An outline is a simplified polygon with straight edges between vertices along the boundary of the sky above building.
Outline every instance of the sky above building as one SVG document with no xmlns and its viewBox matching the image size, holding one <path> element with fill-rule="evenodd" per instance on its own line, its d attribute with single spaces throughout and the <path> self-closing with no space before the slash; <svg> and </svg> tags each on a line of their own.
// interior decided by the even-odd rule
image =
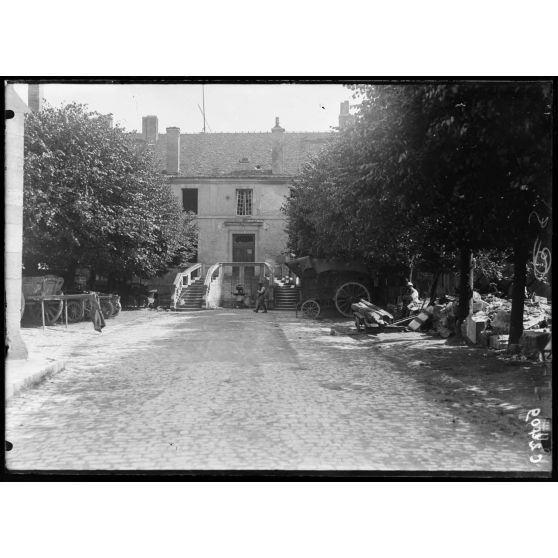
<svg viewBox="0 0 558 558">
<path fill-rule="evenodd" d="M 74 101 L 88 105 L 90 109 L 103 113 L 113 113 L 114 121 L 128 130 L 141 130 L 143 115 L 157 115 L 160 132 L 164 132 L 166 127 L 175 126 L 180 127 L 182 133 L 193 133 L 202 132 L 204 123 L 202 113 L 205 98 L 205 124 L 207 132 L 250 132 L 269 131 L 275 125 L 275 117 L 280 117 L 280 125 L 288 131 L 329 131 L 332 126 L 337 126 L 340 103 L 348 99 L 353 104 L 352 92 L 341 84 L 207 84 L 202 90 L 202 84 L 125 84 L 99 83 L 79 84 L 75 83 L 57 84 L 45 83 L 43 87 L 43 97 L 48 104 L 58 106 Z M 18 83 L 14 88 L 27 101 L 27 85 Z"/>
</svg>

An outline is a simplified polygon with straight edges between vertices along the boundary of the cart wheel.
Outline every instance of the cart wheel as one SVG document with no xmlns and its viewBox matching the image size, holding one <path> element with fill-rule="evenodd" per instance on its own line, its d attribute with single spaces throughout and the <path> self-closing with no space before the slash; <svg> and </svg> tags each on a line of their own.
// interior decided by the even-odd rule
<svg viewBox="0 0 558 558">
<path fill-rule="evenodd" d="M 314 319 L 318 317 L 320 313 L 321 309 L 319 304 L 316 300 L 310 299 L 303 302 L 301 306 L 301 310 L 303 317 L 308 318 Z"/>
<path fill-rule="evenodd" d="M 108 319 L 112 317 L 114 310 L 113 304 L 109 300 L 105 299 L 101 299 L 100 302 L 100 306 L 101 312 L 104 318 L 104 319 Z"/>
<path fill-rule="evenodd" d="M 85 306 L 83 301 L 77 300 L 68 300 L 67 304 L 68 322 L 73 323 L 78 322 L 84 319 L 85 313 Z"/>
<path fill-rule="evenodd" d="M 335 305 L 337 309 L 343 316 L 350 317 L 352 314 L 351 305 L 360 301 L 360 299 L 364 299 L 370 302 L 370 295 L 368 289 L 362 284 L 358 282 L 348 282 L 341 285 L 337 290 L 334 297 Z"/>
<path fill-rule="evenodd" d="M 63 300 L 58 301 L 45 301 L 44 303 L 45 325 L 53 325 L 61 316 L 63 308 Z M 42 315 L 41 302 L 30 305 L 29 310 L 31 318 L 34 324 L 42 325 Z"/>
</svg>

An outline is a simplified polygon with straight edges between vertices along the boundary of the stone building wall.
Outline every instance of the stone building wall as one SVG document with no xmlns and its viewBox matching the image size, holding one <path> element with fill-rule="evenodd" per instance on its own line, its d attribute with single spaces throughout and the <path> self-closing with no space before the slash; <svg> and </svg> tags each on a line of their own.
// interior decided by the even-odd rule
<svg viewBox="0 0 558 558">
<path fill-rule="evenodd" d="M 26 359 L 28 355 L 26 347 L 21 337 L 20 330 L 22 286 L 22 250 L 23 216 L 24 158 L 24 123 L 25 113 L 29 112 L 28 108 L 15 92 L 12 85 L 7 85 L 6 90 L 6 102 L 5 107 L 7 111 L 5 129 L 5 252 L 4 256 L 5 292 L 5 320 L 6 326 L 5 343 L 8 359 Z M 36 107 L 41 106 L 36 98 L 32 98 Z"/>
<path fill-rule="evenodd" d="M 170 188 L 179 201 L 182 201 L 182 189 L 198 189 L 198 203 L 197 222 L 199 230 L 198 261 L 207 264 L 232 261 L 232 234 L 255 234 L 255 261 L 276 262 L 286 247 L 285 216 L 280 210 L 289 189 L 289 179 L 272 177 L 188 178 L 175 177 L 170 180 Z M 252 215 L 238 217 L 236 205 L 236 189 L 251 189 L 253 193 L 253 202 Z"/>
</svg>

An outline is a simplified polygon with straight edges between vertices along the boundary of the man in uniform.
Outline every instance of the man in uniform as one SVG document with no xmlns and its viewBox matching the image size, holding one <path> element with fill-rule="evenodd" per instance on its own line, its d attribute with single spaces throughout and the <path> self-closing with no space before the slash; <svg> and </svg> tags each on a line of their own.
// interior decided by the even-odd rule
<svg viewBox="0 0 558 558">
<path fill-rule="evenodd" d="M 263 283 L 259 282 L 258 284 L 256 308 L 253 311 L 257 313 L 260 307 L 260 305 L 263 309 L 263 313 L 267 313 L 267 307 L 265 297 L 266 293 L 266 289 Z"/>
</svg>

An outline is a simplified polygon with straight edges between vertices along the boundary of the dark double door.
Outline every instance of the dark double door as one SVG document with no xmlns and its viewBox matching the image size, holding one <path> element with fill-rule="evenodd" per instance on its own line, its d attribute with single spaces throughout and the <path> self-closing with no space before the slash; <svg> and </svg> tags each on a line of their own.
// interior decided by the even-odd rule
<svg viewBox="0 0 558 558">
<path fill-rule="evenodd" d="M 232 262 L 255 262 L 255 234 L 232 234 Z"/>
<path fill-rule="evenodd" d="M 242 263 L 255 262 L 255 234 L 232 234 L 232 261 Z M 257 280 L 255 272 L 255 266 L 232 266 L 232 283 L 243 285 L 247 293 L 254 296 L 257 286 Z"/>
</svg>

